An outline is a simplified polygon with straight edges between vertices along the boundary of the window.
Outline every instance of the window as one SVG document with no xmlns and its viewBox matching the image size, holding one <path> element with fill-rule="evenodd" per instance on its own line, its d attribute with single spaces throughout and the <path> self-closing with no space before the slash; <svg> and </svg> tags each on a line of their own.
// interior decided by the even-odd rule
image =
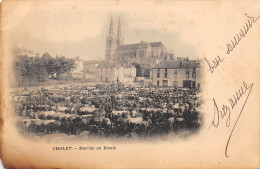
<svg viewBox="0 0 260 169">
<path fill-rule="evenodd" d="M 106 78 L 106 83 L 107 81 L 107 76 Z"/>
<path fill-rule="evenodd" d="M 102 80 L 102 75 L 101 77 L 101 82 Z"/>
<path fill-rule="evenodd" d="M 160 85 L 160 81 L 157 81 L 157 86 L 159 86 Z"/>
<path fill-rule="evenodd" d="M 157 78 L 160 78 L 160 69 L 157 69 Z"/>
<path fill-rule="evenodd" d="M 168 80 L 163 80 L 163 86 L 166 86 L 164 87 L 168 86 Z"/>
<path fill-rule="evenodd" d="M 196 78 L 196 68 L 193 68 L 192 74 L 192 78 Z"/>
<path fill-rule="evenodd" d="M 177 78 L 177 69 L 174 69 L 174 78 Z"/>
<path fill-rule="evenodd" d="M 186 78 L 189 78 L 189 69 L 186 69 Z"/>
<path fill-rule="evenodd" d="M 176 88 L 178 87 L 178 81 L 173 81 L 173 87 Z"/>
<path fill-rule="evenodd" d="M 165 69 L 164 78 L 167 78 L 167 69 Z"/>
</svg>

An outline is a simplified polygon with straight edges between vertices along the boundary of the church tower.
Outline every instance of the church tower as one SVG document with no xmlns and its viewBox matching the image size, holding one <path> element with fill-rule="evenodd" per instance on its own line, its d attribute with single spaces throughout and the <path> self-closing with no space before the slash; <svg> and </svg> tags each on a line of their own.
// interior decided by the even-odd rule
<svg viewBox="0 0 260 169">
<path fill-rule="evenodd" d="M 119 46 L 123 44 L 123 39 L 121 31 L 121 26 L 120 17 L 119 19 L 118 26 L 117 37 L 116 42 L 117 44 L 115 45 Z"/>
<path fill-rule="evenodd" d="M 106 44 L 105 59 L 106 63 L 112 63 L 114 59 L 114 57 L 116 46 L 116 42 L 114 34 L 113 20 L 111 15 L 111 17 L 109 31 L 109 33 L 106 39 Z"/>
</svg>

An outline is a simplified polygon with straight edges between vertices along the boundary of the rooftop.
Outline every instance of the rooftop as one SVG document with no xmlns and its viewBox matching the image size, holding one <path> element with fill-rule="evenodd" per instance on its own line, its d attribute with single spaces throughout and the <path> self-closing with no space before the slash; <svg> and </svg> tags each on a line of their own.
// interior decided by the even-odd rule
<svg viewBox="0 0 260 169">
<path fill-rule="evenodd" d="M 165 60 L 167 61 L 163 61 L 158 64 L 155 68 L 171 69 L 184 68 L 198 68 L 200 67 L 200 63 L 195 61 L 181 61 L 169 60 Z"/>
<path fill-rule="evenodd" d="M 164 47 L 163 43 L 161 42 L 145 42 L 141 41 L 140 43 L 131 44 L 127 44 L 121 45 L 117 48 L 120 50 L 134 50 L 138 48 L 138 47 L 142 45 L 154 47 Z"/>
<path fill-rule="evenodd" d="M 99 61 L 93 60 L 87 60 L 89 61 L 84 61 L 84 64 L 95 64 L 99 63 Z"/>
<path fill-rule="evenodd" d="M 117 68 L 121 67 L 130 68 L 135 66 L 129 64 L 125 65 L 123 65 L 116 63 L 110 63 L 100 62 L 100 65 L 97 67 L 102 68 Z"/>
</svg>

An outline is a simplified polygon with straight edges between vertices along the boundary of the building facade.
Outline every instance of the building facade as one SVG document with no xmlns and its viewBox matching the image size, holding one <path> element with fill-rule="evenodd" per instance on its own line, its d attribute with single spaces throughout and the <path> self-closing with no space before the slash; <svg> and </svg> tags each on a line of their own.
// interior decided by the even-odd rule
<svg viewBox="0 0 260 169">
<path fill-rule="evenodd" d="M 94 60 L 85 61 L 79 58 L 80 57 L 75 57 L 74 59 L 76 67 L 71 71 L 72 78 L 76 79 L 87 80 L 85 81 L 95 82 L 96 78 L 96 69 L 99 65 L 99 62 Z"/>
<path fill-rule="evenodd" d="M 174 87 L 195 88 L 200 89 L 201 87 L 202 73 L 201 69 L 201 65 L 199 61 L 184 59 L 183 60 L 179 59 L 177 59 L 179 60 L 163 61 L 157 65 L 157 66 L 152 69 L 152 82 L 153 86 L 164 87 Z"/>
<path fill-rule="evenodd" d="M 96 82 L 103 82 L 108 83 L 113 82 L 117 83 L 121 82 L 125 84 L 131 84 L 135 83 L 136 79 L 136 68 L 132 65 L 127 65 L 123 66 L 118 64 L 109 64 L 101 63 L 96 69 Z"/>
<path fill-rule="evenodd" d="M 75 57 L 74 59 L 76 67 L 75 66 L 75 70 L 74 68 L 71 73 L 72 77 L 72 78 L 77 79 L 82 79 L 84 78 L 83 67 L 83 62 L 85 62 L 78 57 Z"/>
<path fill-rule="evenodd" d="M 89 60 L 91 61 L 84 61 L 83 63 L 83 67 L 84 79 L 88 81 L 95 82 L 96 78 L 96 70 L 99 65 L 99 62 L 94 60 Z"/>
<path fill-rule="evenodd" d="M 115 36 L 112 17 L 111 18 L 109 30 L 109 33 L 106 39 L 106 43 L 105 58 L 106 63 L 128 64 L 138 63 L 139 64 L 146 64 L 155 65 L 165 57 L 167 53 L 167 49 L 163 44 L 162 42 L 147 42 L 141 41 L 140 43 L 128 44 L 124 44 L 124 39 L 122 35 L 121 28 L 121 23 L 119 18 L 117 34 Z"/>
</svg>

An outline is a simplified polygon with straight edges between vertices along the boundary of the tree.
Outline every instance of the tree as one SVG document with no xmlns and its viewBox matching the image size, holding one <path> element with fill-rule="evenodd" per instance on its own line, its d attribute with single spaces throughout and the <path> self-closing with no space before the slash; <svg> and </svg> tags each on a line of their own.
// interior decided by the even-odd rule
<svg viewBox="0 0 260 169">
<path fill-rule="evenodd" d="M 73 69 L 75 68 L 75 61 L 72 59 L 64 58 L 66 57 L 62 56 L 60 57 L 56 57 L 55 60 L 55 64 L 54 68 L 58 78 L 63 74 L 67 72 L 69 72 Z"/>
<path fill-rule="evenodd" d="M 31 58 L 27 56 L 19 56 L 16 60 L 15 64 L 15 68 L 17 76 L 21 76 L 16 78 L 21 79 L 19 80 L 23 81 L 27 79 L 29 80 L 32 79 L 33 73 L 32 68 L 33 62 L 33 58 Z"/>
<path fill-rule="evenodd" d="M 50 54 L 46 52 L 46 53 L 43 54 L 42 58 L 44 65 L 44 66 L 49 76 L 50 75 L 51 75 L 55 73 L 55 59 L 50 56 L 52 55 L 48 55 Z"/>
<path fill-rule="evenodd" d="M 151 69 L 149 68 L 145 68 L 143 74 L 144 77 L 150 77 L 150 75 Z"/>
<path fill-rule="evenodd" d="M 142 76 L 142 72 L 140 64 L 136 63 L 135 65 L 136 71 L 136 75 L 137 77 L 141 77 Z"/>
<path fill-rule="evenodd" d="M 16 78 L 19 82 L 28 81 L 36 81 L 34 80 L 40 81 L 44 81 L 48 75 L 56 74 L 58 78 L 63 74 L 70 71 L 75 68 L 75 62 L 73 59 L 69 59 L 64 56 L 54 58 L 49 54 L 46 52 L 40 58 L 38 54 L 36 57 L 29 57 L 26 55 L 22 56 L 20 55 L 16 55 L 16 60 L 14 65 L 16 73 Z"/>
<path fill-rule="evenodd" d="M 37 81 L 41 82 L 44 81 L 47 75 L 47 73 L 44 61 L 42 58 L 37 57 L 34 59 L 33 68 L 33 76 L 36 77 Z"/>
</svg>

